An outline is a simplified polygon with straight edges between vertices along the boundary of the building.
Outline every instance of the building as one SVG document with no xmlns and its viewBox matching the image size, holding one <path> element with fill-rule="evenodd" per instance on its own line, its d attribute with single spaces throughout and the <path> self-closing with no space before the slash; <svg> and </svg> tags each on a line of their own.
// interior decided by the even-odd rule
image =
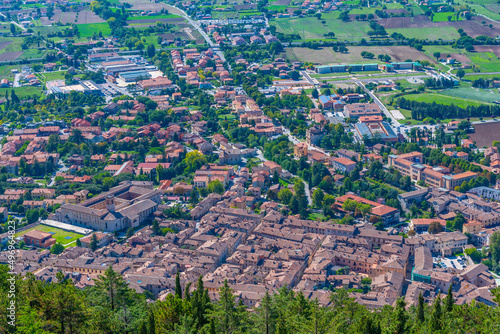
<svg viewBox="0 0 500 334">
<path fill-rule="evenodd" d="M 160 90 L 170 88 L 172 85 L 172 81 L 170 80 L 166 77 L 157 77 L 157 78 L 139 81 L 137 84 L 143 89 L 146 90 Z"/>
<path fill-rule="evenodd" d="M 355 169 L 356 167 L 356 162 L 353 161 L 345 158 L 333 158 L 330 160 L 333 168 L 337 171 L 346 174 L 344 173 L 349 173 Z"/>
<path fill-rule="evenodd" d="M 307 158 L 308 152 L 308 146 L 306 143 L 302 142 L 299 143 L 294 145 L 294 155 L 297 157 L 301 157 L 306 156 Z"/>
<path fill-rule="evenodd" d="M 346 118 L 353 118 L 357 119 L 362 116 L 382 116 L 382 113 L 379 107 L 374 103 L 355 103 L 351 104 L 346 104 L 344 107 L 344 114 Z"/>
<path fill-rule="evenodd" d="M 315 145 L 324 137 L 325 133 L 320 127 L 316 126 L 313 126 L 306 130 L 306 143 L 309 145 Z"/>
<path fill-rule="evenodd" d="M 394 143 L 399 141 L 399 137 L 395 133 L 389 123 L 385 122 L 373 122 L 371 123 L 358 123 L 354 125 L 355 129 L 354 134 L 357 139 L 361 141 L 368 139 L 379 139 L 385 142 L 389 142 Z"/>
<path fill-rule="evenodd" d="M 51 233 L 42 232 L 37 230 L 32 230 L 23 235 L 24 241 L 26 245 L 30 245 L 43 248 L 49 248 L 54 244 L 56 243 L 56 240 L 53 238 Z"/>
<path fill-rule="evenodd" d="M 123 181 L 119 186 L 112 188 L 108 191 L 78 204 L 65 204 L 55 212 L 55 220 L 70 224 L 81 226 L 97 230 L 112 232 L 129 228 L 134 228 L 145 222 L 156 210 L 161 200 L 161 191 L 149 189 L 149 185 L 143 185 L 142 182 Z"/>
<path fill-rule="evenodd" d="M 477 178 L 477 173 L 469 171 L 463 173 L 452 175 L 444 175 L 443 177 L 444 181 L 443 186 L 447 189 L 452 190 L 456 189 L 454 188 L 460 186 L 465 182 L 467 183 L 471 180 Z"/>
<path fill-rule="evenodd" d="M 113 238 L 112 234 L 99 232 L 95 232 L 91 234 L 81 238 L 80 237 L 81 247 L 88 248 L 90 248 L 92 237 L 95 233 L 98 242 L 97 245 L 99 248 L 107 245 L 112 242 Z"/>
<path fill-rule="evenodd" d="M 423 232 L 427 232 L 431 223 L 436 222 L 440 223 L 444 231 L 445 228 L 446 230 L 446 221 L 442 219 L 437 219 L 433 218 L 431 219 L 411 219 L 409 226 L 411 230 L 412 228 L 415 232 L 419 233 Z"/>
<path fill-rule="evenodd" d="M 371 201 L 356 195 L 350 194 L 345 195 L 337 198 L 335 204 L 338 209 L 342 211 L 342 205 L 347 199 L 360 203 L 367 204 L 371 206 L 371 214 L 376 216 L 385 223 L 399 222 L 400 216 L 400 212 L 396 209 L 386 205 Z"/>
</svg>

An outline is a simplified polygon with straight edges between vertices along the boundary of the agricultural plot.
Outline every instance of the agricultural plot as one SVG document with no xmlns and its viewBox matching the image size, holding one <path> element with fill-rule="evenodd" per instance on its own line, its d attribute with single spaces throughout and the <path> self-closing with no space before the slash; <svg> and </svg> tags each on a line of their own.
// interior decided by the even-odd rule
<svg viewBox="0 0 500 334">
<path fill-rule="evenodd" d="M 85 10 L 78 12 L 63 12 L 60 10 L 55 10 L 54 15 L 50 20 L 46 17 L 42 17 L 40 21 L 42 25 L 50 25 L 59 22 L 62 24 L 87 24 L 100 23 L 105 22 L 104 20 L 90 10 Z"/>
<path fill-rule="evenodd" d="M 103 22 L 105 23 L 87 24 L 82 24 L 77 26 L 80 33 L 80 38 L 84 38 L 93 36 L 94 33 L 99 33 L 99 31 L 102 32 L 102 36 L 107 36 L 111 34 L 111 30 L 107 22 Z"/>
<path fill-rule="evenodd" d="M 22 86 L 24 87 L 6 88 L 0 88 L 0 96 L 5 96 L 6 92 L 10 94 L 13 89 L 19 98 L 32 97 L 30 96 L 36 95 L 40 97 L 44 94 L 42 94 L 42 88 L 40 87 L 28 86 Z"/>
<path fill-rule="evenodd" d="M 367 32 L 371 30 L 367 21 L 357 21 L 343 22 L 338 19 L 338 13 L 323 13 L 320 21 L 316 17 L 294 18 L 286 18 L 273 20 L 271 24 L 276 26 L 277 31 L 287 34 L 291 34 L 292 33 L 300 35 L 303 40 L 320 39 L 325 39 L 324 35 L 330 32 L 335 32 L 335 37 L 341 40 L 359 40 L 363 38 L 367 38 Z M 321 23 L 325 20 L 325 24 Z"/>
<path fill-rule="evenodd" d="M 457 13 L 453 12 L 441 12 L 439 13 L 434 13 L 432 21 L 435 22 L 444 22 L 459 21 L 464 20 L 463 16 L 458 16 L 458 21 L 457 18 Z"/>
<path fill-rule="evenodd" d="M 476 146 L 480 148 L 484 146 L 491 146 L 493 141 L 499 140 L 500 126 L 500 122 L 493 122 L 495 123 L 474 124 L 475 132 L 470 134 L 469 136 L 476 144 Z"/>
<path fill-rule="evenodd" d="M 321 48 L 317 50 L 313 50 L 305 48 L 286 48 L 286 57 L 292 61 L 311 62 L 315 64 L 353 63 L 382 63 L 376 58 L 380 54 L 386 54 L 390 56 L 393 61 L 404 61 L 408 59 L 415 61 L 427 60 L 436 63 L 434 59 L 415 49 L 407 46 L 370 47 L 363 47 L 348 47 L 348 53 L 343 53 L 335 52 L 329 47 Z M 362 51 L 372 52 L 375 55 L 375 59 L 366 59 L 361 56 Z"/>
<path fill-rule="evenodd" d="M 381 19 L 377 22 L 387 29 L 421 28 L 439 28 L 450 27 L 456 29 L 463 29 L 465 33 L 474 38 L 481 35 L 496 37 L 500 28 L 500 23 L 489 20 L 483 17 L 474 17 L 470 20 L 452 21 L 445 21 L 435 22 L 431 21 L 429 17 L 424 15 L 419 15 L 412 17 L 393 17 Z M 488 27 L 491 23 L 492 28 Z M 483 20 L 486 24 L 482 24 Z M 446 39 L 446 37 L 442 37 L 442 39 Z"/>
<path fill-rule="evenodd" d="M 459 37 L 459 35 L 456 29 L 452 27 L 424 27 L 422 28 L 412 28 L 390 29 L 386 29 L 387 33 L 390 35 L 395 32 L 401 34 L 407 38 L 411 38 L 433 40 L 437 40 L 441 39 L 448 40 L 455 39 Z"/>
</svg>

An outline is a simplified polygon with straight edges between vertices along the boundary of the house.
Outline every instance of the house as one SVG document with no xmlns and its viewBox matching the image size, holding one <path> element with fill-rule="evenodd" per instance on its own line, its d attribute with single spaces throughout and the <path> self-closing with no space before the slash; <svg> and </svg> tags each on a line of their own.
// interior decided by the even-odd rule
<svg viewBox="0 0 500 334">
<path fill-rule="evenodd" d="M 90 246 L 92 239 L 92 238 L 95 233 L 96 239 L 97 237 L 98 245 L 97 243 L 98 248 L 103 247 L 107 245 L 112 242 L 113 238 L 112 234 L 99 232 L 95 232 L 91 234 L 86 236 L 79 239 L 81 244 L 81 247 L 86 248 L 90 248 Z"/>
<path fill-rule="evenodd" d="M 43 248 L 49 248 L 54 244 L 56 243 L 56 240 L 53 238 L 51 233 L 42 232 L 37 230 L 32 230 L 23 235 L 24 241 L 26 245 L 30 245 Z"/>
<path fill-rule="evenodd" d="M 344 173 L 349 173 L 355 169 L 356 167 L 356 162 L 353 161 L 345 158 L 331 158 L 330 161 L 333 168 L 337 171 L 346 174 Z"/>
</svg>

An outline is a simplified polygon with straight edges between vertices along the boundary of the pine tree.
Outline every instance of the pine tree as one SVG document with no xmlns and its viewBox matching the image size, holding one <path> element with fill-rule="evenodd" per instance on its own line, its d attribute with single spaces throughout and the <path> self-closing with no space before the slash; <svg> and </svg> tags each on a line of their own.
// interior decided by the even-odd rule
<svg viewBox="0 0 500 334">
<path fill-rule="evenodd" d="M 424 322 L 425 321 L 424 306 L 424 299 L 421 293 L 420 292 L 418 299 L 417 314 L 417 318 L 420 322 Z"/>
<path fill-rule="evenodd" d="M 182 290 L 180 282 L 180 277 L 179 270 L 176 275 L 175 282 L 175 297 L 178 298 L 182 299 Z"/>
<path fill-rule="evenodd" d="M 406 304 L 403 298 L 399 298 L 396 304 L 396 306 L 393 312 L 393 320 L 391 324 L 391 328 L 391 332 L 396 334 L 401 334 L 406 333 L 408 315 L 405 309 L 406 305 Z"/>
<path fill-rule="evenodd" d="M 98 246 L 98 242 L 97 237 L 95 233 L 93 233 L 91 237 L 90 245 L 89 246 L 92 251 L 93 251 L 97 250 Z"/>
</svg>

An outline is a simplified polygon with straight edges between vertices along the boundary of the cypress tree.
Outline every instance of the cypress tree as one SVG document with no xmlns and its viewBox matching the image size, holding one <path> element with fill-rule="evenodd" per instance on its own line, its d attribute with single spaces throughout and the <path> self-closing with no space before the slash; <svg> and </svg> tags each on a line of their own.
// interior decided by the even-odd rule
<svg viewBox="0 0 500 334">
<path fill-rule="evenodd" d="M 433 310 L 431 318 L 430 325 L 432 330 L 437 331 L 441 329 L 441 319 L 442 315 L 441 306 L 441 300 L 439 295 L 438 297 L 435 301 L 433 306 Z"/>
<path fill-rule="evenodd" d="M 417 314 L 417 318 L 420 322 L 424 322 L 425 321 L 424 306 L 424 299 L 421 293 L 420 292 L 418 299 Z"/>
<path fill-rule="evenodd" d="M 454 301 L 452 292 L 452 288 L 451 285 L 450 285 L 446 299 L 446 310 L 447 312 L 451 312 L 453 309 Z"/>
<path fill-rule="evenodd" d="M 180 281 L 180 279 L 179 270 L 176 275 L 175 282 L 175 297 L 178 298 L 182 299 L 182 291 Z"/>
</svg>

